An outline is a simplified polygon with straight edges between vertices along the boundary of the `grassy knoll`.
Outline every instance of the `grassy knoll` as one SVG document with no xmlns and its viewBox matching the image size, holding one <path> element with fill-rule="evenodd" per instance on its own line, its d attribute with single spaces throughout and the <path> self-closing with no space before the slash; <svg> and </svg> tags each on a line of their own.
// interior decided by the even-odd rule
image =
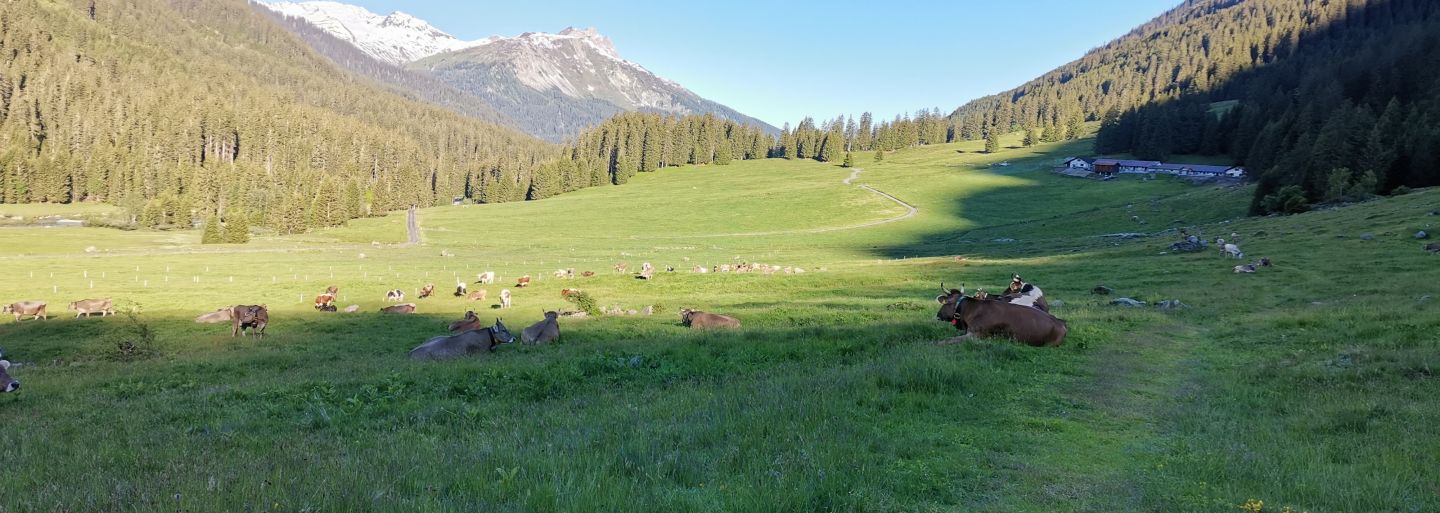
<svg viewBox="0 0 1440 513">
<path fill-rule="evenodd" d="M 626 186 L 590 189 L 533 203 L 423 209 L 423 245 L 404 246 L 403 215 L 354 221 L 348 227 L 296 237 L 262 237 L 246 246 L 199 246 L 198 234 L 0 227 L 0 299 L 48 299 L 57 318 L 37 323 L 0 319 L 0 339 L 25 389 L 0 399 L 1 511 L 1231 511 L 1248 499 L 1265 500 L 1265 511 L 1427 511 L 1440 508 L 1440 402 L 1436 382 L 1440 258 L 1423 253 L 1409 234 L 1421 228 L 1440 233 L 1440 190 L 1284 218 L 1241 218 L 1250 190 L 1124 179 L 1098 183 L 1045 173 L 1059 156 L 1084 152 L 1086 141 L 982 154 L 978 142 L 905 150 L 875 164 L 864 154 L 858 180 L 920 209 L 914 218 L 853 229 L 906 213 L 901 205 L 842 181 L 850 171 L 811 162 L 762 161 L 643 174 Z M 933 346 L 954 330 L 931 320 L 938 281 L 999 289 L 1014 271 L 1042 285 L 1072 329 L 1064 347 L 1038 350 L 1000 340 Z M 404 353 L 471 307 L 518 330 L 561 302 L 564 287 L 582 287 L 606 306 L 658 306 L 662 314 L 562 321 L 562 341 L 547 347 L 508 346 L 485 358 L 438 364 L 409 362 Z M 1277 266 L 1239 276 L 1216 254 L 1161 255 L 1181 225 L 1211 237 L 1238 233 L 1247 256 L 1269 256 Z M 445 289 L 484 270 L 537 278 L 504 312 L 450 297 Z M 190 323 L 198 313 L 238 302 L 267 302 L 275 320 L 266 339 L 231 339 L 227 327 Z M 153 335 L 153 354 L 127 354 L 116 342 L 141 340 L 128 317 L 64 320 L 64 302 L 99 295 L 125 300 Z M 388 317 L 375 313 L 387 288 L 412 290 L 428 281 L 445 292 L 420 303 L 420 316 Z M 746 324 L 737 332 L 695 333 L 677 325 L 681 306 L 735 314 Z M 691 274 L 687 268 L 739 260 L 806 268 L 801 275 Z M 1181 299 L 1181 310 L 1124 309 L 1087 292 L 1098 283 L 1140 300 Z M 308 307 L 313 295 L 331 283 L 341 286 L 342 305 L 360 304 L 361 314 L 319 314 Z M 645 262 L 682 268 L 645 282 L 609 270 L 616 262 Z M 559 266 L 598 272 L 594 278 L 555 281 L 548 273 Z"/>
</svg>

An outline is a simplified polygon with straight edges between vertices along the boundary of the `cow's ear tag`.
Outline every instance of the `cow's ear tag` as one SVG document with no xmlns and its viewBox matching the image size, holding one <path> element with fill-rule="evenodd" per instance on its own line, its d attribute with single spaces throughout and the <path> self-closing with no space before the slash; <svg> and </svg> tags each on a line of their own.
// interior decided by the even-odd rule
<svg viewBox="0 0 1440 513">
<path fill-rule="evenodd" d="M 10 369 L 11 364 L 12 363 L 7 360 L 0 360 L 0 370 Z"/>
</svg>

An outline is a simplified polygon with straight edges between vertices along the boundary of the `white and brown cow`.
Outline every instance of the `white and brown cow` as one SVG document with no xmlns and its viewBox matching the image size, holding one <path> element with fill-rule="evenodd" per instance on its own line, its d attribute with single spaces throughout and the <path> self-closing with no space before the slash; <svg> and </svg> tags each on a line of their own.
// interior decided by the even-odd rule
<svg viewBox="0 0 1440 513">
<path fill-rule="evenodd" d="M 936 319 L 950 323 L 966 334 L 946 341 L 950 343 L 962 341 L 969 337 L 1009 336 L 1030 346 L 1043 347 L 1061 346 L 1068 331 L 1066 322 L 1038 309 L 995 300 L 964 297 L 964 288 L 944 290 L 942 283 L 942 291 L 946 292 L 936 298 L 941 305 Z"/>
</svg>

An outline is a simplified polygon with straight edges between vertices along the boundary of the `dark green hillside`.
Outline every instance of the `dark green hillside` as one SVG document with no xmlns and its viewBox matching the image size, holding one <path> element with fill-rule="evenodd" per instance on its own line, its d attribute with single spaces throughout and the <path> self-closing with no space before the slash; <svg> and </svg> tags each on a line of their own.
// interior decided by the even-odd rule
<svg viewBox="0 0 1440 513">
<path fill-rule="evenodd" d="M 304 43 L 240 0 L 135 0 L 122 2 L 78 0 L 64 2 L 25 0 L 0 5 L 0 197 L 0 203 L 103 201 L 134 207 L 151 224 L 187 224 L 192 217 L 250 215 L 250 221 L 287 231 L 337 224 L 366 213 L 446 201 L 455 196 L 479 197 L 492 186 L 502 193 L 486 195 L 496 201 L 523 199 L 537 163 L 559 151 L 526 135 L 411 100 L 354 79 L 308 49 Z"/>
</svg>

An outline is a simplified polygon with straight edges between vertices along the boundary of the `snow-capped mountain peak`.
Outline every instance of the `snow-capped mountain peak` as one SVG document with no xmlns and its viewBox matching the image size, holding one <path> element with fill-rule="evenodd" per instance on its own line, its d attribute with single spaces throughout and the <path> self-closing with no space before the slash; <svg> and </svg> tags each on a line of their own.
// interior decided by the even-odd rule
<svg viewBox="0 0 1440 513">
<path fill-rule="evenodd" d="M 331 1 L 318 0 L 300 2 L 278 1 L 261 1 L 257 3 L 285 16 L 301 18 L 341 40 L 348 42 L 377 59 L 394 64 L 401 64 L 439 53 L 471 47 L 483 42 L 463 41 L 432 26 L 428 22 L 399 11 L 383 16 L 373 13 L 362 7 Z"/>
</svg>

